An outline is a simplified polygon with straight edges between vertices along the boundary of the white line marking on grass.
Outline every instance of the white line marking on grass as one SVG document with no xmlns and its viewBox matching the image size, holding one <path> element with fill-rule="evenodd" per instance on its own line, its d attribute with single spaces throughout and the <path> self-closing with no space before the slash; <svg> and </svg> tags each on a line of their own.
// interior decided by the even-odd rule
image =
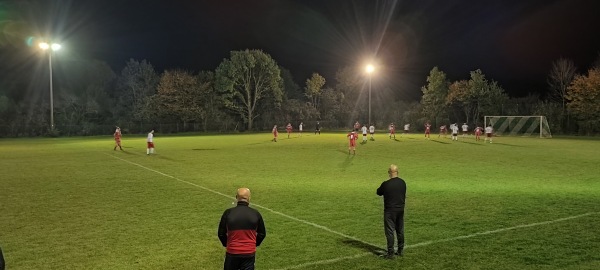
<svg viewBox="0 0 600 270">
<path fill-rule="evenodd" d="M 518 229 L 544 225 L 566 221 L 579 218 L 596 214 L 600 214 L 600 212 L 589 212 L 584 214 L 567 217 L 553 220 L 521 225 L 493 230 L 475 233 L 468 235 L 459 236 L 455 237 L 438 240 L 428 241 L 410 245 L 406 245 L 404 249 L 419 247 L 439 243 L 452 241 L 465 239 L 484 235 L 488 235 L 506 231 Z M 324 260 L 309 262 L 288 267 L 276 269 L 277 270 L 287 270 L 303 268 L 310 266 L 334 263 L 337 262 L 350 259 L 355 259 L 374 254 L 371 252 L 365 252 L 350 256 L 347 256 Z"/>
<path fill-rule="evenodd" d="M 312 226 L 343 237 L 349 239 L 368 245 L 375 247 L 379 247 L 377 245 L 370 243 L 364 241 L 349 235 L 339 232 L 333 230 L 327 227 L 308 221 L 294 217 L 272 209 L 253 203 L 251 204 L 254 206 L 266 210 L 273 213 L 304 224 Z M 147 167 L 142 165 L 110 154 L 105 154 L 107 155 L 131 164 L 139 167 L 156 173 L 164 176 L 178 181 L 184 183 L 197 187 L 215 194 L 220 195 L 229 199 L 236 199 L 233 197 L 225 194 L 215 190 L 187 181 L 178 178 L 161 172 Z"/>
</svg>

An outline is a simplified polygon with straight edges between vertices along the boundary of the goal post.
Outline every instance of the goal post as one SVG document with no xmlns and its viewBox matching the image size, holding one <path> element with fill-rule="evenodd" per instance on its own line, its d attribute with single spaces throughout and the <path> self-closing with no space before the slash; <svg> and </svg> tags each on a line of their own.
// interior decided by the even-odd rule
<svg viewBox="0 0 600 270">
<path fill-rule="evenodd" d="M 547 119 L 545 116 L 484 116 L 484 123 L 485 127 L 491 124 L 496 135 L 503 136 L 538 136 L 541 138 L 550 138 L 552 137 Z"/>
</svg>

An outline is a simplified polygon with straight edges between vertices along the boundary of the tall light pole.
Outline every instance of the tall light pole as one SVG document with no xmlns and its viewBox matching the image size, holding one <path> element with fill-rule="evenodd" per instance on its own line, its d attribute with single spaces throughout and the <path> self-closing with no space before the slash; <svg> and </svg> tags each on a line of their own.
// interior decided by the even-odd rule
<svg viewBox="0 0 600 270">
<path fill-rule="evenodd" d="M 48 51 L 49 67 L 49 71 L 50 93 L 50 112 L 51 130 L 54 130 L 55 126 L 54 125 L 53 104 L 53 92 L 52 71 L 52 52 L 55 51 L 59 50 L 62 46 L 60 44 L 54 43 L 50 44 L 45 42 L 41 42 L 40 44 L 39 42 L 39 47 L 44 51 Z"/>
<path fill-rule="evenodd" d="M 372 125 L 371 118 L 371 97 L 372 79 L 372 73 L 373 73 L 375 69 L 373 65 L 372 64 L 368 64 L 366 67 L 366 71 L 369 77 L 369 91 L 368 118 L 368 124 L 371 125 Z"/>
</svg>

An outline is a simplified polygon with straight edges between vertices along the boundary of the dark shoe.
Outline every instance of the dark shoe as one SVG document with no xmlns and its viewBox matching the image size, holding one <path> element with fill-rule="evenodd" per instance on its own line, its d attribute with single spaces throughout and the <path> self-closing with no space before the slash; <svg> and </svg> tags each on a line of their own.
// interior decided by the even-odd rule
<svg viewBox="0 0 600 270">
<path fill-rule="evenodd" d="M 394 258 L 394 254 L 381 254 L 380 257 L 384 258 L 382 259 L 393 260 Z"/>
<path fill-rule="evenodd" d="M 396 256 L 403 256 L 403 250 L 399 250 L 394 253 Z"/>
</svg>

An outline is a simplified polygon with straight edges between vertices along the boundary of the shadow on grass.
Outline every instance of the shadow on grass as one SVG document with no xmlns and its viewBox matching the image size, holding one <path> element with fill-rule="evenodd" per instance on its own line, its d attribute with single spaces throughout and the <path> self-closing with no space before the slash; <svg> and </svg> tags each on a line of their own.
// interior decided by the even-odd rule
<svg viewBox="0 0 600 270">
<path fill-rule="evenodd" d="M 386 250 L 382 248 L 355 240 L 349 239 L 345 239 L 341 241 L 343 242 L 342 243 L 346 245 L 365 250 L 365 251 L 370 252 L 376 255 L 381 255 L 386 253 Z"/>
<path fill-rule="evenodd" d="M 480 146 L 484 144 L 482 143 L 473 142 L 465 141 L 460 141 L 460 142 L 469 144 L 476 145 Z"/>
<path fill-rule="evenodd" d="M 524 147 L 526 146 L 519 145 L 515 145 L 511 144 L 501 143 L 494 142 L 490 144 L 501 145 L 515 147 Z"/>
<path fill-rule="evenodd" d="M 351 154 L 347 154 L 349 153 L 341 150 L 337 150 L 347 155 L 343 162 L 341 163 L 340 163 L 339 167 L 343 170 L 350 166 L 351 162 L 355 155 Z"/>
<path fill-rule="evenodd" d="M 190 150 L 199 151 L 206 151 L 213 150 L 217 150 L 219 149 L 211 148 L 194 148 L 196 149 L 192 149 Z"/>
<path fill-rule="evenodd" d="M 448 142 L 439 141 L 434 139 L 430 141 L 442 144 L 451 144 Z"/>
</svg>

